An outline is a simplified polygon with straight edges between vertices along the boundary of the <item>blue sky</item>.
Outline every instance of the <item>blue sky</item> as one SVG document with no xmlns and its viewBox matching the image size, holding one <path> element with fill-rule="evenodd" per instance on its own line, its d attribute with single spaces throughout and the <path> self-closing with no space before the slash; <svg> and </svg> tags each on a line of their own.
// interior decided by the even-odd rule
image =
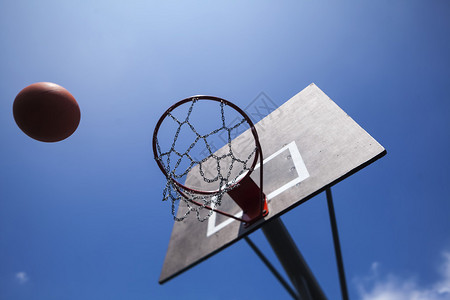
<svg viewBox="0 0 450 300">
<path fill-rule="evenodd" d="M 290 298 L 243 240 L 162 286 L 157 283 L 173 223 L 168 204 L 160 202 L 164 179 L 152 158 L 151 137 L 154 125 L 162 112 L 177 100 L 196 94 L 209 94 L 222 97 L 244 107 L 262 91 L 280 105 L 313 82 L 386 148 L 388 153 L 384 158 L 335 186 L 333 193 L 351 299 L 411 299 L 414 293 L 425 299 L 450 299 L 450 203 L 449 199 L 450 93 L 450 5 L 448 1 L 160 1 L 4 1 L 0 4 L 0 298 L 5 299 L 264 299 Z M 12 116 L 12 103 L 18 92 L 27 85 L 40 81 L 55 82 L 67 88 L 78 101 L 83 115 L 78 130 L 66 141 L 50 144 L 33 141 L 19 130 Z M 283 219 L 329 299 L 339 299 L 339 286 L 324 194 L 320 195 L 285 215 Z M 260 231 L 250 236 L 276 266 L 280 267 Z"/>
</svg>

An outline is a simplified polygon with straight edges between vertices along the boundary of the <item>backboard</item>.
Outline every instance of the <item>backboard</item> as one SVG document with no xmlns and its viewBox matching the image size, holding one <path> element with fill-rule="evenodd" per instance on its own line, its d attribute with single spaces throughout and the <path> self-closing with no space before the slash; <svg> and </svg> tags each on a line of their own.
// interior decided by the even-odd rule
<svg viewBox="0 0 450 300">
<path fill-rule="evenodd" d="M 214 212 L 209 219 L 200 223 L 195 217 L 187 218 L 180 222 L 175 222 L 159 280 L 162 284 L 239 240 L 259 228 L 270 219 L 278 217 L 383 156 L 387 151 L 355 122 L 315 85 L 311 84 L 306 88 L 264 118 L 255 125 L 262 148 L 264 171 L 264 192 L 267 197 L 269 214 L 262 219 L 247 227 L 242 223 Z M 232 141 L 245 149 L 247 141 L 251 139 L 251 132 L 247 130 Z M 242 214 L 240 208 L 231 201 L 223 201 L 227 211 L 239 218 Z M 186 182 L 191 181 L 201 182 L 194 171 L 187 176 Z M 259 183 L 259 172 L 253 172 L 251 176 L 255 182 Z"/>
</svg>

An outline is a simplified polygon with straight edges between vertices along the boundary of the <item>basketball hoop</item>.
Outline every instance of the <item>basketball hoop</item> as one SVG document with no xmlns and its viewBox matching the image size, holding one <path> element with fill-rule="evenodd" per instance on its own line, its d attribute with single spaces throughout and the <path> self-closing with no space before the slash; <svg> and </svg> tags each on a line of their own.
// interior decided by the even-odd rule
<svg viewBox="0 0 450 300">
<path fill-rule="evenodd" d="M 154 157 L 159 167 L 166 177 L 167 182 L 163 192 L 163 201 L 172 200 L 172 213 L 175 220 L 182 221 L 194 210 L 199 221 L 203 222 L 215 212 L 240 221 L 249 225 L 268 214 L 267 200 L 263 192 L 263 175 L 262 152 L 257 132 L 251 119 L 236 105 L 222 98 L 202 95 L 190 97 L 182 100 L 170 107 L 160 118 L 155 128 L 153 136 L 153 149 Z M 195 105 L 200 102 L 214 103 L 220 106 L 221 122 L 219 127 L 205 133 L 196 128 L 191 116 Z M 244 157 L 236 151 L 232 144 L 232 133 L 244 126 L 248 126 L 254 139 L 254 147 L 250 147 Z M 164 121 L 170 122 L 176 128 L 173 137 L 173 141 L 165 148 L 161 145 L 158 134 Z M 241 218 L 218 209 L 222 203 L 222 199 L 225 194 L 229 195 L 236 204 L 244 211 Z M 188 130 L 194 139 L 184 151 L 176 149 L 178 137 L 184 130 Z M 221 134 L 225 135 L 226 145 L 218 151 L 213 150 L 211 139 Z M 180 181 L 187 178 L 188 173 L 193 173 L 203 180 L 199 188 L 187 183 L 181 183 Z M 239 115 L 239 120 L 233 119 L 234 123 L 227 124 L 225 109 L 229 107 Z M 259 159 L 260 164 L 259 187 L 250 177 Z M 204 145 L 206 154 L 199 158 L 194 155 L 192 150 L 200 144 Z M 184 119 L 176 116 L 174 110 L 183 106 L 188 109 Z M 186 207 L 186 211 L 177 217 L 176 209 L 182 200 Z M 203 209 L 209 210 L 206 216 L 200 216 Z M 215 174 L 206 174 L 213 169 Z M 228 166 L 224 169 L 225 160 Z M 214 187 L 211 191 L 208 187 Z"/>
</svg>

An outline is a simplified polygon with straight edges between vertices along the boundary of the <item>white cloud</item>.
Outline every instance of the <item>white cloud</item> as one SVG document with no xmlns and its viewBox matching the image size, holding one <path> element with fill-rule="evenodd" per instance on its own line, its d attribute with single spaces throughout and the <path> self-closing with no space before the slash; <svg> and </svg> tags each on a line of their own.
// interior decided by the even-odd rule
<svg viewBox="0 0 450 300">
<path fill-rule="evenodd" d="M 379 262 L 372 263 L 370 275 L 362 279 L 355 280 L 359 294 L 361 300 L 450 300 L 450 252 L 445 252 L 443 255 L 444 261 L 439 270 L 438 270 L 441 276 L 437 282 L 426 287 L 419 286 L 414 278 L 402 279 L 392 274 L 387 275 L 382 278 L 379 274 Z"/>
<path fill-rule="evenodd" d="M 17 272 L 15 275 L 16 280 L 21 284 L 22 284 L 26 283 L 29 279 L 28 274 L 27 276 L 26 272 Z"/>
</svg>

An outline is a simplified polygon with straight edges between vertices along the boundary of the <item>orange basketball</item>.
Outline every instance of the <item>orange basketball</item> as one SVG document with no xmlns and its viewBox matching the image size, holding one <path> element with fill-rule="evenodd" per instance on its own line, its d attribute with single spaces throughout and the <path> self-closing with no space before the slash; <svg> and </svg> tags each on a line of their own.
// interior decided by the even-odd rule
<svg viewBox="0 0 450 300">
<path fill-rule="evenodd" d="M 64 88 L 54 83 L 46 82 L 38 82 L 30 85 L 21 90 L 14 100 L 13 109 L 14 118 L 19 128 L 26 134 L 32 138 L 44 142 L 55 142 L 63 140 L 70 136 L 77 128 L 79 124 L 81 115 L 78 104 L 74 97 Z"/>
</svg>

